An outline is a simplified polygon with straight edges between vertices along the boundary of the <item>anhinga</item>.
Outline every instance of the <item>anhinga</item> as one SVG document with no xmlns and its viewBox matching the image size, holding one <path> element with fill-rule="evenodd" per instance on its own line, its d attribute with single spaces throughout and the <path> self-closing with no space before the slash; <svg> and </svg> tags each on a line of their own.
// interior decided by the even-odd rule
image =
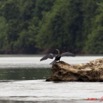
<svg viewBox="0 0 103 103">
<path fill-rule="evenodd" d="M 55 58 L 53 62 L 49 63 L 51 64 L 54 64 L 56 62 L 61 60 L 59 59 L 63 56 L 76 56 L 72 53 L 68 52 L 60 53 L 60 51 L 61 50 L 57 49 L 56 48 L 57 54 L 50 53 L 41 58 L 40 61 L 48 59 L 48 58 L 51 59 Z"/>
</svg>

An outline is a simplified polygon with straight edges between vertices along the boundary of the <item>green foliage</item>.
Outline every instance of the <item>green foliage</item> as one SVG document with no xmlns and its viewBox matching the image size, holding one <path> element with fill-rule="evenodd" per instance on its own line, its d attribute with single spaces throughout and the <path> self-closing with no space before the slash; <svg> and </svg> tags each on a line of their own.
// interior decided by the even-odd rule
<svg viewBox="0 0 103 103">
<path fill-rule="evenodd" d="M 0 18 L 0 25 L 1 23 L 0 28 L 0 35 L 1 33 L 0 38 L 0 51 L 1 49 L 0 53 L 4 52 L 3 51 L 2 49 L 4 45 L 2 44 L 5 44 L 6 34 L 7 34 L 8 26 L 6 23 L 6 22 L 5 18 L 1 17 Z"/>
<path fill-rule="evenodd" d="M 37 53 L 41 50 L 45 51 L 48 50 L 58 48 L 66 50 L 70 50 L 70 51 L 78 53 L 97 54 L 101 54 L 103 53 L 102 44 L 103 39 L 102 35 L 103 31 L 103 1 L 99 0 L 0 0 L 0 53 Z"/>
<path fill-rule="evenodd" d="M 70 1 L 64 0 L 57 0 L 55 3 L 55 4 L 52 8 L 50 12 L 47 12 L 43 19 L 41 25 L 42 23 L 41 28 L 39 34 L 37 36 L 37 41 L 38 44 L 41 48 L 43 44 L 44 49 L 49 47 L 50 48 L 58 48 L 56 47 L 63 49 L 61 48 L 68 49 L 74 49 L 76 45 L 75 42 L 79 39 L 78 35 L 79 35 L 79 30 L 77 34 L 77 31 L 79 29 L 81 29 L 78 24 L 81 24 L 82 20 L 81 15 L 80 16 L 81 11 L 78 7 L 79 4 L 81 7 L 81 2 L 75 1 L 77 2 L 73 2 L 69 0 Z M 80 13 L 76 15 L 75 14 L 76 12 Z M 78 10 L 77 12 L 76 10 L 78 8 Z M 75 3 L 75 5 L 72 4 Z M 38 41 L 42 41 L 40 42 L 38 42 Z M 76 38 L 77 36 L 78 38 Z M 46 39 L 47 38 L 49 39 Z"/>
<path fill-rule="evenodd" d="M 88 36 L 88 40 L 86 42 L 85 51 L 87 51 L 87 53 L 94 54 L 102 54 L 103 52 L 103 5 L 102 7 L 103 3 L 103 2 L 99 3 L 98 2 L 98 6 L 100 7 L 98 7 L 96 16 L 93 18 L 91 31 L 89 35 Z"/>
</svg>

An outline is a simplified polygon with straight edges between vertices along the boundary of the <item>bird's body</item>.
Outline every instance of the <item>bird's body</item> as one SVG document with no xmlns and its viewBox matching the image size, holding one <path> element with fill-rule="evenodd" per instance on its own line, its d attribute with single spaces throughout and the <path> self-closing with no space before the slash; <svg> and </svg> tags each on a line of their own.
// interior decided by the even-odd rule
<svg viewBox="0 0 103 103">
<path fill-rule="evenodd" d="M 61 52 L 57 49 L 56 48 L 57 54 L 50 53 L 41 58 L 40 61 L 45 60 L 49 58 L 49 59 L 53 59 L 55 57 L 54 61 L 51 63 L 49 64 L 54 64 L 56 62 L 61 60 L 59 59 L 63 56 L 75 56 L 75 55 L 69 52 L 59 53 Z"/>
<path fill-rule="evenodd" d="M 55 61 L 59 61 L 61 57 L 61 55 L 56 55 L 55 57 Z"/>
</svg>

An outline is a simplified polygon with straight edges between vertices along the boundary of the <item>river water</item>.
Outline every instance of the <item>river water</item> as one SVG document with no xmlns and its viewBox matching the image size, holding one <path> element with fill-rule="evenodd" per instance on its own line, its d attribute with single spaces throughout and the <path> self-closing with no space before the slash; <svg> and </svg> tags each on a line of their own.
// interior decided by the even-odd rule
<svg viewBox="0 0 103 103">
<path fill-rule="evenodd" d="M 51 72 L 51 65 L 49 65 L 52 60 L 47 60 L 40 62 L 40 60 L 41 56 L 30 55 L 28 56 L 14 56 L 8 55 L 6 56 L 1 56 L 0 59 L 0 103 L 98 103 L 103 102 L 103 83 L 101 82 L 55 82 L 46 82 L 45 79 L 48 78 Z M 86 63 L 92 60 L 98 59 L 99 58 L 103 58 L 103 56 L 79 56 L 75 57 L 67 57 L 60 59 L 70 64 L 73 64 Z"/>
</svg>

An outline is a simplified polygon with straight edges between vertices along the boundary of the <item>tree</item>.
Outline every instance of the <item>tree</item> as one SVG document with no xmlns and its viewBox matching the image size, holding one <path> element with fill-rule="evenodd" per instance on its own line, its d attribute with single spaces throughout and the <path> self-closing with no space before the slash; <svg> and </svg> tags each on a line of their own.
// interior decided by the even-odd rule
<svg viewBox="0 0 103 103">
<path fill-rule="evenodd" d="M 85 53 L 96 54 L 102 54 L 103 52 L 103 34 L 102 36 L 103 30 L 103 5 L 102 7 L 103 2 L 99 3 L 98 2 L 98 7 L 96 11 L 97 14 L 94 18 L 92 22 L 92 28 L 90 34 L 88 36 L 88 41 L 86 42 L 85 51 L 88 51 Z"/>
<path fill-rule="evenodd" d="M 39 47 L 44 49 L 49 48 L 49 49 L 54 48 L 59 48 L 64 49 L 65 47 L 68 51 L 69 48 L 69 50 L 73 50 L 77 46 L 76 44 L 78 40 L 79 42 L 80 35 L 79 37 L 81 27 L 82 27 L 82 11 L 80 9 L 82 3 L 77 1 L 79 0 L 74 1 L 70 0 L 69 1 L 65 0 L 56 0 L 55 4 L 51 10 L 50 12 L 46 13 L 46 14 L 43 19 L 41 24 L 44 24 L 40 26 L 42 27 L 41 28 L 40 31 L 37 36 L 37 43 Z"/>
</svg>

